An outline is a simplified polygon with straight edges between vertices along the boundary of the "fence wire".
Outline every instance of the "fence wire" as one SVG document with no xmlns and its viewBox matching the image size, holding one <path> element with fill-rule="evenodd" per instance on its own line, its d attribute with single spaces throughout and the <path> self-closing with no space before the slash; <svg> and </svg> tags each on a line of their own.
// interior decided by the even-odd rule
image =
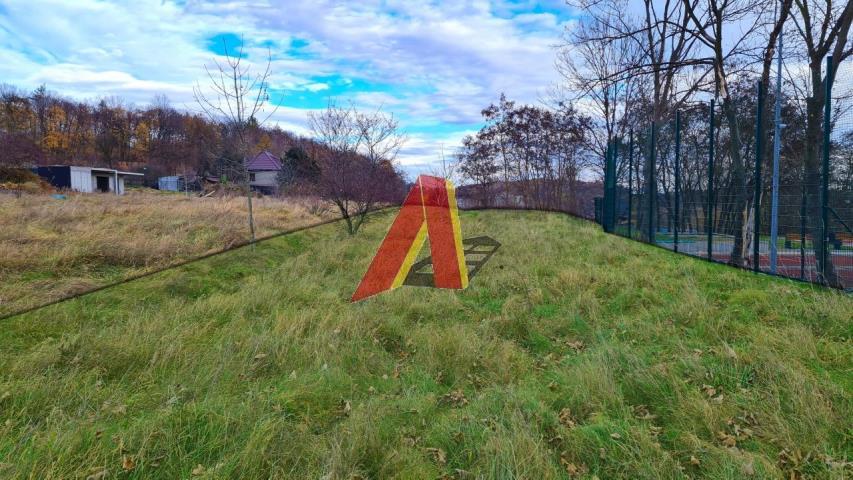
<svg viewBox="0 0 853 480">
<path fill-rule="evenodd" d="M 609 177 L 605 179 L 605 195 L 603 212 L 611 212 L 602 221 L 606 230 L 678 252 L 757 271 L 829 285 L 836 288 L 853 289 L 853 107 L 853 69 L 849 61 L 834 69 L 835 80 L 830 93 L 817 100 L 800 101 L 784 92 L 779 100 L 780 120 L 775 120 L 776 95 L 774 89 L 768 92 L 758 84 L 738 90 L 739 94 L 719 103 L 689 105 L 664 120 L 632 132 L 627 139 L 620 139 L 611 145 Z M 778 187 L 774 198 L 774 162 L 778 163 Z M 777 122 L 780 128 L 778 155 L 774 146 Z"/>
</svg>

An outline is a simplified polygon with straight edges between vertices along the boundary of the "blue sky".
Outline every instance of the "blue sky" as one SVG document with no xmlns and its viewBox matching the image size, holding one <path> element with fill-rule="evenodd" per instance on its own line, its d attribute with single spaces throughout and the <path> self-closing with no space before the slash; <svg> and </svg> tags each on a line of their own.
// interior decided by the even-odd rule
<svg viewBox="0 0 853 480">
<path fill-rule="evenodd" d="M 83 100 L 115 95 L 141 106 L 151 101 L 156 94 L 165 94 L 177 109 L 195 110 L 191 87 L 204 76 L 204 65 L 244 38 L 244 57 L 248 63 L 264 62 L 268 48 L 273 58 L 272 101 L 281 105 L 270 120 L 298 133 L 307 134 L 307 113 L 325 106 L 329 99 L 352 102 L 360 109 L 382 108 L 398 117 L 410 138 L 398 160 L 411 175 L 431 169 L 441 150 L 450 154 L 464 135 L 480 127 L 480 110 L 505 92 L 520 102 L 538 103 L 558 79 L 553 67 L 555 44 L 572 19 L 572 11 L 560 0 L 533 2 L 518 0 L 432 2 L 403 0 L 343 2 L 323 1 L 181 1 L 141 0 L 128 2 L 33 0 L 0 2 L 0 81 L 29 89 L 45 83 L 52 91 Z"/>
</svg>

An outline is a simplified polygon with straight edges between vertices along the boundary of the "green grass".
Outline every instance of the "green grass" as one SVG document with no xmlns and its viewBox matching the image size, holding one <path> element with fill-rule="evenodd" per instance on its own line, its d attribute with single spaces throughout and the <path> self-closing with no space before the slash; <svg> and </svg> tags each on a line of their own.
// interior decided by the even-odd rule
<svg viewBox="0 0 853 480">
<path fill-rule="evenodd" d="M 602 233 L 595 225 L 556 214 L 529 212 L 474 212 L 462 214 L 463 236 L 490 235 L 504 245 L 463 292 L 405 287 L 353 305 L 347 302 L 393 217 L 382 213 L 353 239 L 335 224 L 272 240 L 4 321 L 0 330 L 0 478 L 441 478 L 782 478 L 845 478 L 851 475 L 851 357 L 851 297 L 837 292 L 727 268 Z"/>
</svg>

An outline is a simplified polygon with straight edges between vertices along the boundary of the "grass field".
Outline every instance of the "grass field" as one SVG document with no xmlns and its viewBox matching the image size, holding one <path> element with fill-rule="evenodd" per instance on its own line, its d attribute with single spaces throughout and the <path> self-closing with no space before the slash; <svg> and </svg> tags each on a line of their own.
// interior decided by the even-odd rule
<svg viewBox="0 0 853 480">
<path fill-rule="evenodd" d="M 115 281 L 247 241 L 249 237 L 246 201 L 244 197 L 201 198 L 155 192 L 134 191 L 125 196 L 81 194 L 70 194 L 66 200 L 57 200 L 46 194 L 0 194 L 0 316 Z M 306 200 L 263 198 L 255 200 L 255 218 L 259 236 L 316 222 L 329 217 L 317 203 Z"/>
<path fill-rule="evenodd" d="M 489 235 L 504 244 L 464 292 L 405 287 L 353 305 L 347 302 L 393 218 L 390 213 L 379 214 L 357 237 L 347 237 L 340 225 L 327 225 L 228 253 L 4 321 L 0 330 L 0 478 L 312 478 L 335 479 L 400 478 L 601 478 L 847 478 L 851 476 L 852 298 L 841 293 L 712 264 L 602 233 L 595 225 L 554 213 L 489 211 L 462 213 L 463 236 Z"/>
</svg>

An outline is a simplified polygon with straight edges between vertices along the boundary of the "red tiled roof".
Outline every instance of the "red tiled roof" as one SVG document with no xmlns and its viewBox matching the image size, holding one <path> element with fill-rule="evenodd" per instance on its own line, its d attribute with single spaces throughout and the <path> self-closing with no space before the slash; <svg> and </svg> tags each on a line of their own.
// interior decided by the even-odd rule
<svg viewBox="0 0 853 480">
<path fill-rule="evenodd" d="M 263 151 L 247 162 L 247 170 L 252 171 L 278 171 L 282 169 L 282 165 L 280 160 L 268 151 Z"/>
</svg>

